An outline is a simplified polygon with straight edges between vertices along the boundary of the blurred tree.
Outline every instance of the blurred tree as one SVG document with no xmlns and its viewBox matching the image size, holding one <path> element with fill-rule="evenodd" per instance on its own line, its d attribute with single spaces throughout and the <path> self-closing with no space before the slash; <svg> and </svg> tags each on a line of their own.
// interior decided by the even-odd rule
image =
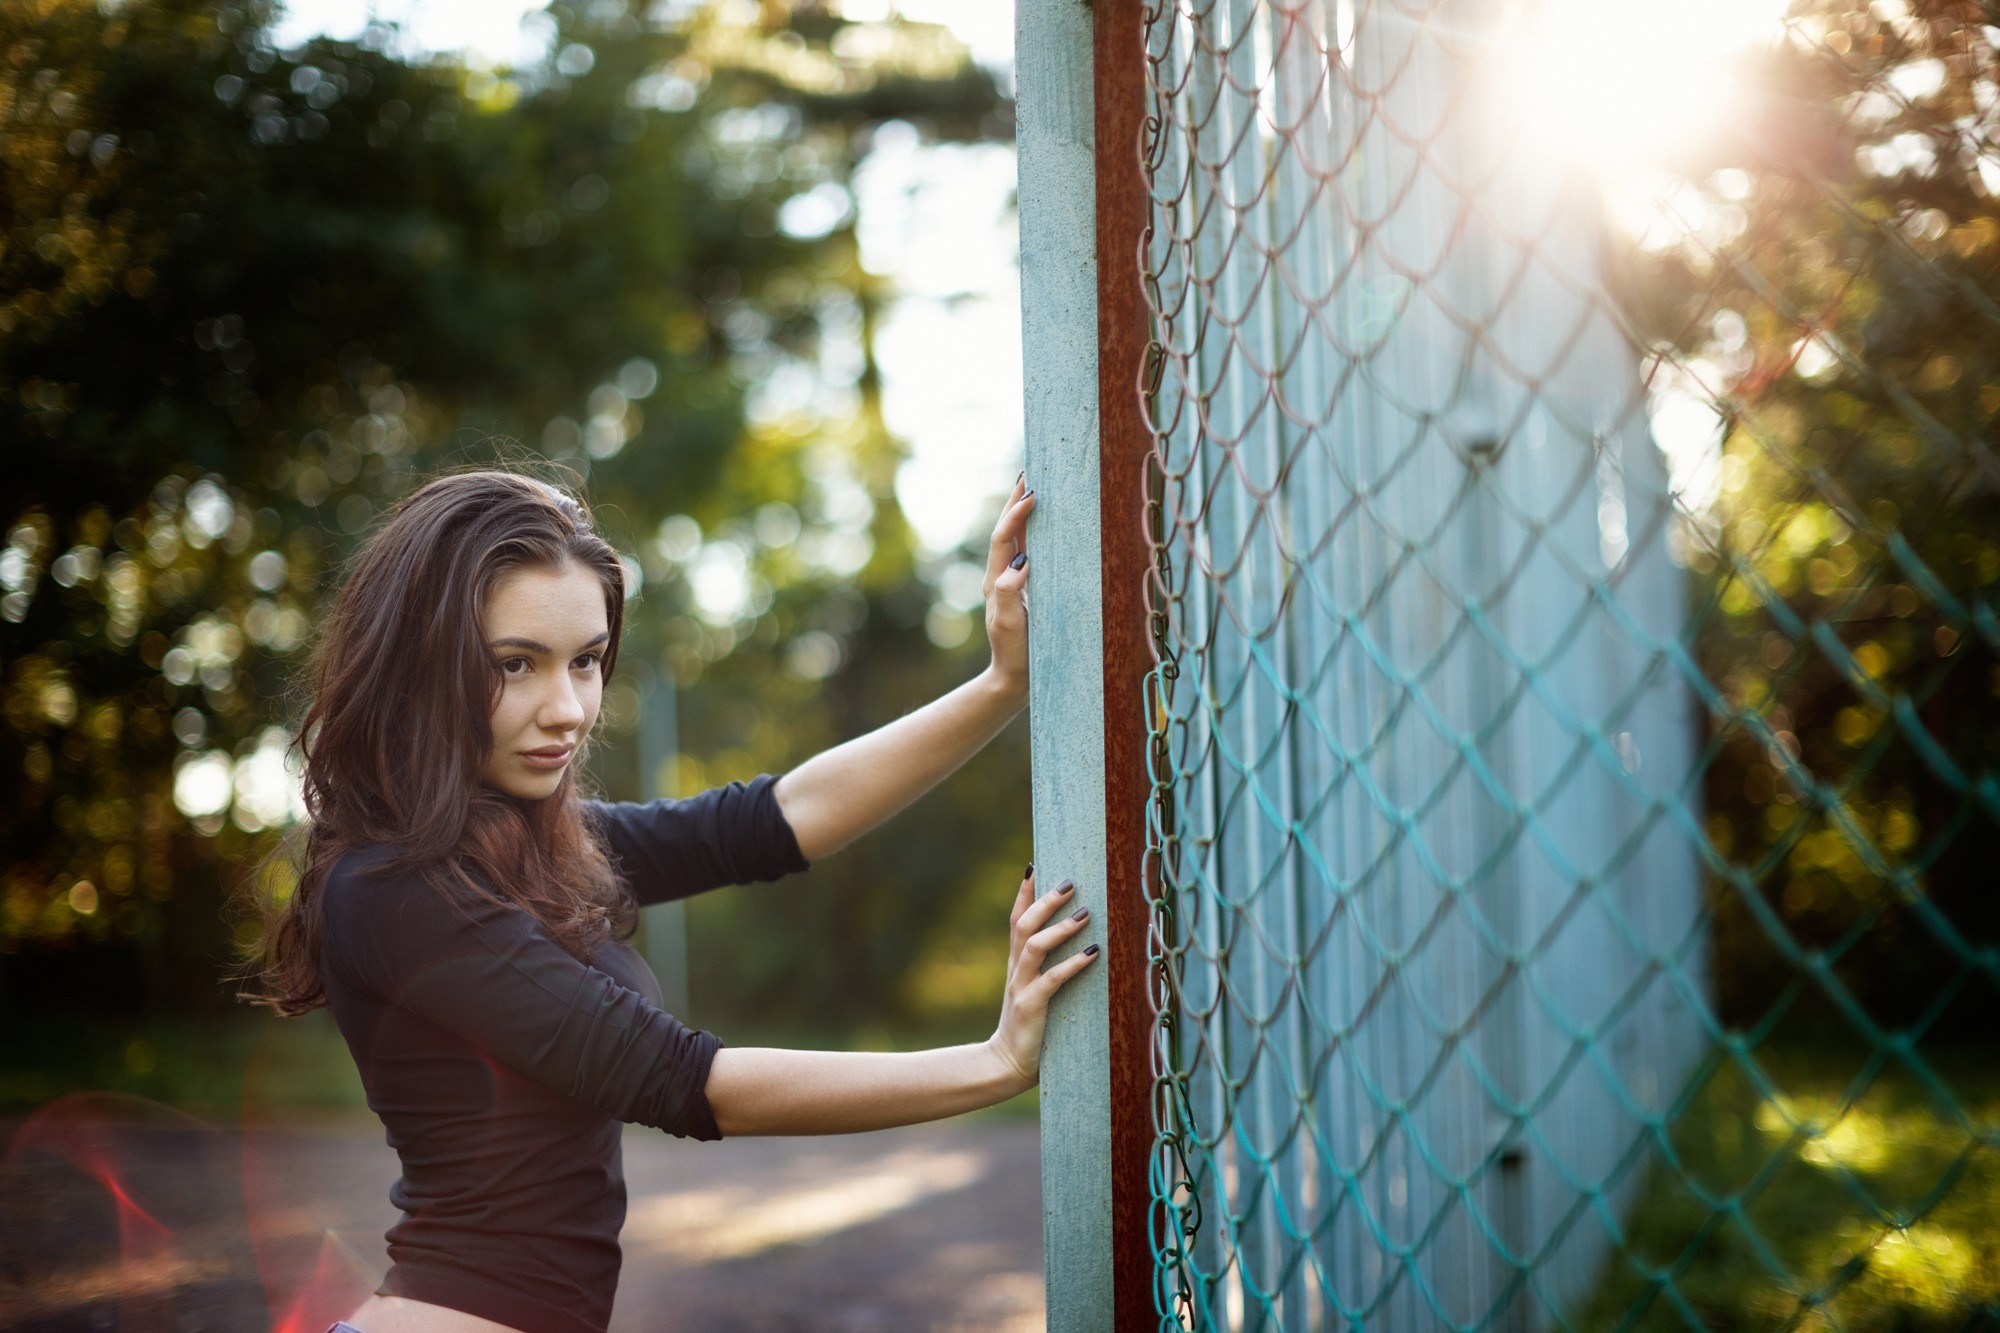
<svg viewBox="0 0 2000 1333">
<path fill-rule="evenodd" d="M 211 997 L 226 957 L 217 900 L 275 827 L 296 816 L 284 765 L 289 681 L 345 552 L 414 481 L 440 466 L 535 457 L 586 482 L 641 592 L 597 770 L 613 795 L 638 793 L 627 733 L 648 674 L 671 671 L 684 692 L 682 787 L 776 769 L 945 689 L 976 663 L 932 649 L 919 626 L 932 598 L 890 490 L 898 449 L 882 427 L 869 344 L 880 284 L 859 268 L 847 179 L 879 121 L 901 116 L 942 137 L 1008 132 L 993 82 L 942 29 L 900 22 L 853 24 L 812 6 L 660 9 L 563 0 L 550 9 L 550 56 L 529 69 L 494 71 L 394 56 L 392 29 L 275 52 L 263 0 L 34 0 L 0 11 L 0 435 L 11 441 L 0 563 L 0 831 L 0 1003 L 71 1002 L 79 969 L 104 966 L 154 1000 Z M 869 843 L 805 885 L 701 917 L 737 965 L 707 978 L 721 1014 L 809 1012 L 834 1025 L 888 1012 L 934 918 L 923 905 L 1026 844 L 988 802 L 1024 768 L 1017 750 L 931 802 L 913 835 Z"/>
<path fill-rule="evenodd" d="M 1687 545 L 1700 576 L 1695 622 L 1701 666 L 1720 691 L 1706 796 L 1715 863 L 1741 872 L 1719 888 L 1715 975 L 1731 1021 L 1852 1030 L 1857 1018 L 1799 960 L 1823 960 L 1828 976 L 1873 1022 L 1978 1029 L 1996 998 L 1991 950 L 2000 942 L 2000 907 L 1983 865 L 2000 815 L 2000 672 L 1993 604 L 2000 554 L 2000 68 L 1991 13 L 1963 0 L 1915 0 L 1907 6 L 1819 0 L 1797 6 L 1759 81 L 1770 101 L 1715 158 L 1688 165 L 1692 190 L 1676 202 L 1687 243 L 1650 251 L 1636 273 L 1639 319 L 1688 369 L 1680 391 L 1714 400 L 1723 416 L 1720 450 L 1698 492 Z"/>
</svg>

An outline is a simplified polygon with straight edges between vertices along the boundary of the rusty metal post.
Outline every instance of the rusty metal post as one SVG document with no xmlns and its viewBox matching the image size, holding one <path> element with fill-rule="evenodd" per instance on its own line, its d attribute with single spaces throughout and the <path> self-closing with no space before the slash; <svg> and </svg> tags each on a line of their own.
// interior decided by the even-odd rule
<svg viewBox="0 0 2000 1333">
<path fill-rule="evenodd" d="M 1157 1329 L 1149 1165 L 1153 1142 L 1148 964 L 1149 890 L 1143 878 L 1149 786 L 1144 682 L 1151 667 L 1144 590 L 1152 553 L 1144 522 L 1144 470 L 1151 445 L 1139 388 L 1151 322 L 1140 277 L 1140 254 L 1148 213 L 1140 151 L 1146 91 L 1142 0 L 1094 0 L 1093 50 L 1095 109 L 1097 303 L 1100 440 L 1099 460 L 1107 887 L 1108 985 L 1112 1175 L 1112 1232 L 1115 1327 L 1120 1330 Z"/>
</svg>

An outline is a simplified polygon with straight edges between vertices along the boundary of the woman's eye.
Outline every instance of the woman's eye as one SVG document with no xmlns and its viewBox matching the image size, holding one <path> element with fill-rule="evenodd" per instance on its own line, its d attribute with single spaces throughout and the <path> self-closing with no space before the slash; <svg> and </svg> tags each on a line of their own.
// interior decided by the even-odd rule
<svg viewBox="0 0 2000 1333">
<path fill-rule="evenodd" d="M 594 653 L 586 653 L 575 659 L 572 665 L 574 669 L 585 671 L 595 670 L 600 660 L 600 654 Z"/>
<path fill-rule="evenodd" d="M 515 657 L 503 660 L 500 665 L 504 675 L 513 676 L 524 674 L 530 664 L 526 658 Z"/>
</svg>

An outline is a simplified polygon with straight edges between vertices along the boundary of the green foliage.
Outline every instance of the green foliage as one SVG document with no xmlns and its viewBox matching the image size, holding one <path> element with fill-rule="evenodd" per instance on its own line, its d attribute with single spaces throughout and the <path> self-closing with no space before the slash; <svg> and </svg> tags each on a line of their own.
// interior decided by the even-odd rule
<svg viewBox="0 0 2000 1333">
<path fill-rule="evenodd" d="M 1828 0 L 1794 7 L 1789 34 L 1761 71 L 1773 112 L 1691 175 L 1686 243 L 1653 252 L 1635 269 L 1635 310 L 1662 353 L 1723 416 L 1712 498 L 1693 505 L 1681 537 L 1696 578 L 1687 639 L 1712 690 L 1703 792 L 1714 893 L 1710 968 L 1726 1036 L 1666 1121 L 1649 1179 L 1584 1327 L 1899 1330 L 1987 1327 L 2000 1300 L 2000 1200 L 1990 1016 L 2000 976 L 2000 910 L 1986 861 L 2000 814 L 2000 626 L 1993 614 L 2000 567 L 2000 155 L 1993 137 L 1996 43 L 1971 6 L 1937 0 L 1895 7 Z"/>
<path fill-rule="evenodd" d="M 1991 610 L 2000 567 L 2000 157 L 1990 139 L 1995 50 L 1961 3 L 1916 3 L 1905 18 L 1838 0 L 1804 7 L 1762 74 L 1774 111 L 1708 164 L 1685 242 L 1654 254 L 1637 271 L 1640 320 L 1714 401 L 1725 425 L 1713 506 L 1697 514 L 1686 543 L 1698 579 L 1692 624 L 1700 667 L 1716 688 L 1705 794 L 1718 883 L 1715 976 L 1724 1016 L 1740 1024 L 1979 1026 L 1994 997 L 1994 964 L 1977 956 L 2000 940 L 2000 908 L 1981 864 L 2000 810 L 2000 635 Z M 1822 955 L 1830 985 L 1801 972 L 1799 962 Z"/>
<path fill-rule="evenodd" d="M 970 654 L 939 655 L 919 628 L 932 598 L 890 489 L 899 451 L 882 427 L 868 339 L 882 291 L 859 267 L 850 221 L 782 228 L 788 199 L 843 187 L 876 122 L 897 115 L 947 137 L 1006 130 L 992 82 L 940 28 L 869 24 L 866 41 L 820 9 L 704 10 L 658 22 L 622 5 L 557 3 L 552 57 L 533 68 L 495 72 L 391 56 L 389 30 L 275 52 L 261 0 L 40 0 L 0 12 L 0 433 L 12 442 L 0 586 L 0 852 L 0 948 L 15 976 L 43 978 L 68 949 L 146 947 L 172 910 L 215 905 L 288 818 L 282 755 L 313 620 L 351 547 L 414 482 L 442 467 L 529 460 L 583 482 L 640 585 L 594 771 L 613 796 L 642 790 L 628 738 L 646 682 L 671 672 L 682 692 L 683 788 L 784 766 L 932 696 L 977 669 Z M 961 893 L 969 873 L 1026 840 L 1019 747 L 933 802 L 933 816 L 785 891 L 808 906 L 775 919 L 752 904 L 698 917 L 697 956 L 718 961 L 713 1017 L 799 1005 L 840 1023 L 893 1005 L 942 899 Z M 162 966 L 214 978 L 226 949 L 202 947 Z M 729 595 L 695 597 L 703 571 Z"/>
<path fill-rule="evenodd" d="M 21 1030 L 0 1070 L 0 1109 L 21 1112 L 73 1092 L 121 1092 L 228 1123 L 264 1110 L 350 1112 L 366 1110 L 365 1098 L 354 1063 L 330 1014 L 320 1011 L 289 1022 L 264 1012 L 241 1011 L 195 1018 L 179 1013 L 155 1013 L 128 1023 L 109 1024 L 53 1015 Z"/>
<path fill-rule="evenodd" d="M 1761 1059 L 1772 1085 L 1756 1087 L 1734 1063 L 1719 1063 L 1696 1089 L 1631 1218 L 1626 1245 L 1580 1326 L 1585 1328 L 1749 1330 L 1783 1327 L 1868 1331 L 1961 1329 L 2000 1300 L 2000 1164 L 1979 1147 L 1977 1127 L 2000 1123 L 2000 1088 L 1988 1059 L 1955 1053 L 1940 1063 L 1952 1091 L 1942 1099 L 1900 1070 L 1885 1071 L 1859 1099 L 1844 1085 L 1859 1061 L 1853 1048 L 1807 1047 L 1766 1051 Z M 1922 1219 L 1902 1228 L 1886 1225 L 1877 1210 Z"/>
</svg>

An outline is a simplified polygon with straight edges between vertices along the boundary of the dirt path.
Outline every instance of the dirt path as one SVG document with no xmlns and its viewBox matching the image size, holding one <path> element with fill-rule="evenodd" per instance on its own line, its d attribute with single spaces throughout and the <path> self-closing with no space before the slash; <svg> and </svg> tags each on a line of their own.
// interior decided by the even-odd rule
<svg viewBox="0 0 2000 1333">
<path fill-rule="evenodd" d="M 733 1141 L 703 1146 L 627 1136 L 627 1174 L 633 1200 L 624 1236 L 626 1266 L 612 1333 L 685 1328 L 725 1333 L 794 1330 L 938 1330 L 1023 1333 L 1044 1328 L 1038 1136 L 1034 1122 L 984 1122 L 924 1127 L 838 1139 Z"/>
<path fill-rule="evenodd" d="M 631 1205 L 624 1239 L 626 1262 L 612 1333 L 820 1331 L 1012 1333 L 1043 1328 L 1038 1140 L 1034 1122 L 982 1119 L 842 1138 L 689 1143 L 638 1130 L 624 1144 Z M 129 1333 L 318 1333 L 322 1314 L 366 1292 L 387 1265 L 381 1233 L 394 1216 L 386 1195 L 397 1168 L 373 1121 L 342 1121 L 232 1134 L 142 1103 L 103 1099 L 0 1129 L 9 1150 L 0 1162 L 0 1329 L 21 1333 L 103 1329 Z"/>
</svg>

